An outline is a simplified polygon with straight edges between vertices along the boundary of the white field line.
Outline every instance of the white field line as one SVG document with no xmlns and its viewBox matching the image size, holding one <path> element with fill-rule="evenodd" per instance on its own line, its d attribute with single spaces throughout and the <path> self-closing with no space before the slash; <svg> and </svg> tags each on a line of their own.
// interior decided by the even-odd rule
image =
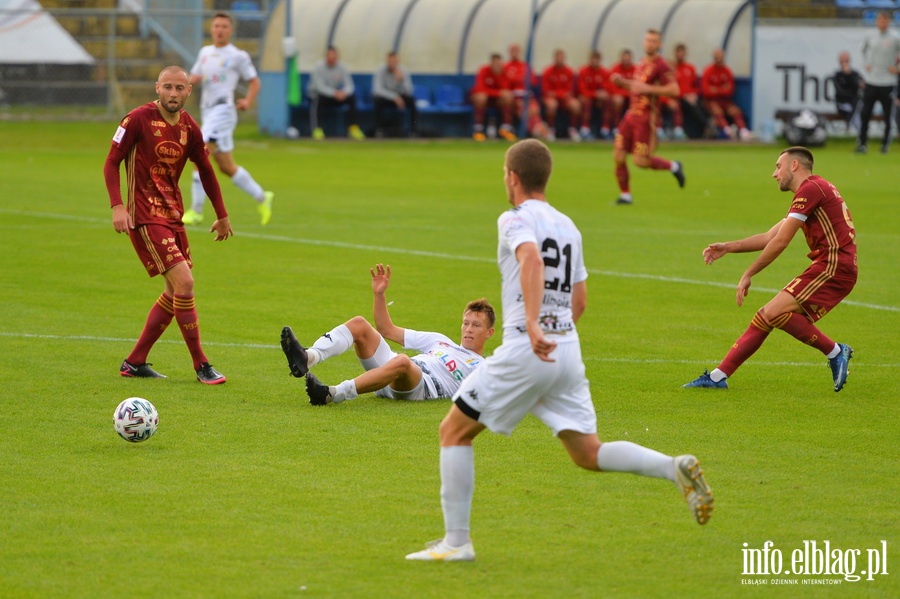
<svg viewBox="0 0 900 599">
<path fill-rule="evenodd" d="M 241 237 L 277 242 L 332 247 L 365 251 L 400 254 L 452 260 L 488 263 L 493 264 L 496 260 L 492 257 L 470 256 L 394 247 L 357 244 L 333 240 L 310 239 L 260 233 L 240 232 Z M 707 281 L 644 273 L 630 273 L 589 268 L 588 273 L 617 278 L 627 278 L 722 288 L 734 288 L 736 284 L 713 281 Z M 103 219 L 70 215 L 16 210 L 0 209 L 0 213 L 12 214 L 32 217 L 98 223 L 106 223 Z M 840 304 L 881 311 L 900 312 L 900 307 L 845 300 Z M 753 290 L 769 293 L 777 293 L 780 289 L 761 287 L 754 287 Z"/>
</svg>

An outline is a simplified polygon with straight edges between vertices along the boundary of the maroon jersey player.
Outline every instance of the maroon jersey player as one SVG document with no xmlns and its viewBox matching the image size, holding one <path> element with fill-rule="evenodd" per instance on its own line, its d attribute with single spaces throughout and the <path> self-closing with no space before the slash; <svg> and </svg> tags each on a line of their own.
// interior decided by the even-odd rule
<svg viewBox="0 0 900 599">
<path fill-rule="evenodd" d="M 217 217 L 210 230 L 215 232 L 217 242 L 233 235 L 218 183 L 198 124 L 182 108 L 191 91 L 188 73 L 181 68 L 174 66 L 163 69 L 156 84 L 157 100 L 134 109 L 122 120 L 113 137 L 112 144 L 104 166 L 104 175 L 112 209 L 112 223 L 116 232 L 128 234 L 139 257 L 150 276 L 163 275 L 166 287 L 150 311 L 144 329 L 135 346 L 120 368 L 120 375 L 127 377 L 165 378 L 147 364 L 147 357 L 152 347 L 174 318 L 190 351 L 198 381 L 209 384 L 223 383 L 227 379 L 210 365 L 201 347 L 197 312 L 195 307 L 190 249 L 182 222 L 184 207 L 178 183 L 188 158 L 197 165 L 204 188 L 212 201 Z M 127 204 L 123 205 L 120 183 L 120 165 L 124 160 L 126 165 Z"/>
<path fill-rule="evenodd" d="M 855 286 L 858 269 L 854 227 L 847 205 L 834 185 L 813 173 L 813 156 L 808 149 L 797 146 L 784 150 L 779 156 L 773 175 L 781 190 L 795 193 L 787 216 L 767 232 L 736 241 L 711 244 L 702 252 L 707 265 L 728 253 L 762 251 L 743 275 L 737 287 L 736 303 L 740 307 L 749 291 L 751 278 L 775 260 L 788 245 L 798 230 L 802 229 L 810 251 L 808 257 L 813 261 L 804 272 L 789 282 L 777 295 L 755 314 L 748 329 L 735 343 L 719 366 L 710 373 L 705 373 L 684 387 L 728 388 L 727 380 L 762 344 L 774 328 L 779 328 L 802 342 L 819 350 L 829 359 L 835 392 L 840 391 L 846 382 L 849 361 L 854 352 L 848 345 L 834 342 L 818 329 L 814 324 L 844 299 Z"/>
<path fill-rule="evenodd" d="M 616 204 L 633 204 L 626 158 L 631 153 L 635 167 L 670 171 L 676 178 L 680 186 L 684 187 L 685 177 L 681 163 L 664 159 L 653 155 L 657 145 L 656 132 L 659 120 L 658 96 L 675 97 L 679 96 L 679 88 L 671 67 L 660 55 L 661 33 L 654 29 L 648 29 L 643 40 L 645 55 L 636 68 L 634 79 L 626 79 L 619 75 L 613 74 L 612 83 L 631 92 L 629 108 L 619 124 L 614 145 L 615 172 L 620 191 Z"/>
</svg>

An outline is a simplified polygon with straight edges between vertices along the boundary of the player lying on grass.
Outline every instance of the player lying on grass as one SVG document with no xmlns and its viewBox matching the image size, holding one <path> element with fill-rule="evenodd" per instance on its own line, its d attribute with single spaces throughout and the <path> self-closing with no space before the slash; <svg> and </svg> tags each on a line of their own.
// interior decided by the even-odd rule
<svg viewBox="0 0 900 599">
<path fill-rule="evenodd" d="M 718 367 L 710 373 L 706 372 L 683 387 L 728 388 L 727 380 L 741 364 L 757 351 L 773 329 L 779 328 L 802 342 L 819 350 L 829 359 L 835 393 L 842 389 L 848 376 L 848 363 L 854 352 L 848 345 L 836 343 L 819 330 L 814 324 L 842 301 L 854 287 L 858 273 L 855 229 L 847 206 L 835 186 L 821 177 L 813 174 L 813 155 L 808 149 L 796 146 L 785 150 L 779 155 L 773 176 L 778 181 L 780 190 L 795 193 L 787 216 L 766 232 L 736 241 L 711 244 L 702 251 L 705 262 L 709 264 L 729 253 L 762 251 L 760 255 L 743 274 L 737 288 L 736 303 L 740 307 L 749 291 L 751 278 L 775 260 L 789 244 L 799 229 L 803 230 L 809 249 L 810 266 L 756 313 L 746 331 L 734 344 Z"/>
<path fill-rule="evenodd" d="M 306 389 L 312 405 L 323 405 L 356 398 L 360 394 L 373 392 L 380 397 L 411 400 L 449 398 L 456 392 L 461 381 L 482 363 L 485 342 L 494 334 L 495 313 L 492 306 L 484 298 L 469 302 L 464 310 L 461 329 L 461 342 L 457 344 L 443 334 L 400 328 L 392 322 L 385 297 L 391 274 L 391 267 L 378 264 L 371 270 L 375 328 L 363 316 L 356 316 L 323 335 L 308 349 L 299 343 L 290 327 L 284 327 L 281 336 L 281 344 L 293 377 L 306 377 Z M 347 351 L 352 346 L 366 372 L 355 379 L 346 380 L 336 386 L 326 386 L 308 370 L 317 364 Z M 392 351 L 386 339 L 422 353 L 412 356 Z"/>
</svg>

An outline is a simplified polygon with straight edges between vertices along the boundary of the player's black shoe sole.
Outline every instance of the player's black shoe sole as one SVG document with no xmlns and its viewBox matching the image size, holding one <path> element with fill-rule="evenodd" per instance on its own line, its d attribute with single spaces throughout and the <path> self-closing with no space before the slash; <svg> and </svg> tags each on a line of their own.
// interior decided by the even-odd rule
<svg viewBox="0 0 900 599">
<path fill-rule="evenodd" d="M 312 373 L 306 373 L 306 391 L 311 404 L 317 406 L 325 405 L 333 401 L 328 386 L 323 383 Z"/>
<path fill-rule="evenodd" d="M 130 364 L 127 360 L 124 360 L 120 368 L 120 375 L 124 377 L 147 378 L 167 378 L 166 376 L 156 372 L 148 363 L 137 365 Z"/>
<path fill-rule="evenodd" d="M 289 367 L 293 376 L 297 378 L 303 378 L 308 372 L 308 356 L 305 348 L 299 342 L 289 326 L 285 326 L 281 333 L 281 347 L 287 359 Z"/>
</svg>

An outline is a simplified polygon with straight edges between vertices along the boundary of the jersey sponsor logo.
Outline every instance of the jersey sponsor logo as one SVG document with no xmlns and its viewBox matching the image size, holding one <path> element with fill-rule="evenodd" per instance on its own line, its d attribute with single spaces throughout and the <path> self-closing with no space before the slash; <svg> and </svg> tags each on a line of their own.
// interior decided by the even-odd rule
<svg viewBox="0 0 900 599">
<path fill-rule="evenodd" d="M 183 149 L 177 143 L 170 141 L 163 141 L 154 148 L 159 161 L 168 164 L 173 164 L 178 162 L 183 156 Z"/>
<path fill-rule="evenodd" d="M 807 200 L 808 202 L 807 198 L 795 198 L 792 203 L 792 209 L 802 209 L 805 207 Z"/>
<path fill-rule="evenodd" d="M 127 117 L 123 122 L 117 129 L 112 139 L 116 144 L 120 143 L 124 136 L 126 132 L 124 125 L 127 124 Z"/>
<path fill-rule="evenodd" d="M 156 127 L 164 128 L 168 125 L 163 121 L 161 121 L 151 120 L 150 125 Z"/>
</svg>

